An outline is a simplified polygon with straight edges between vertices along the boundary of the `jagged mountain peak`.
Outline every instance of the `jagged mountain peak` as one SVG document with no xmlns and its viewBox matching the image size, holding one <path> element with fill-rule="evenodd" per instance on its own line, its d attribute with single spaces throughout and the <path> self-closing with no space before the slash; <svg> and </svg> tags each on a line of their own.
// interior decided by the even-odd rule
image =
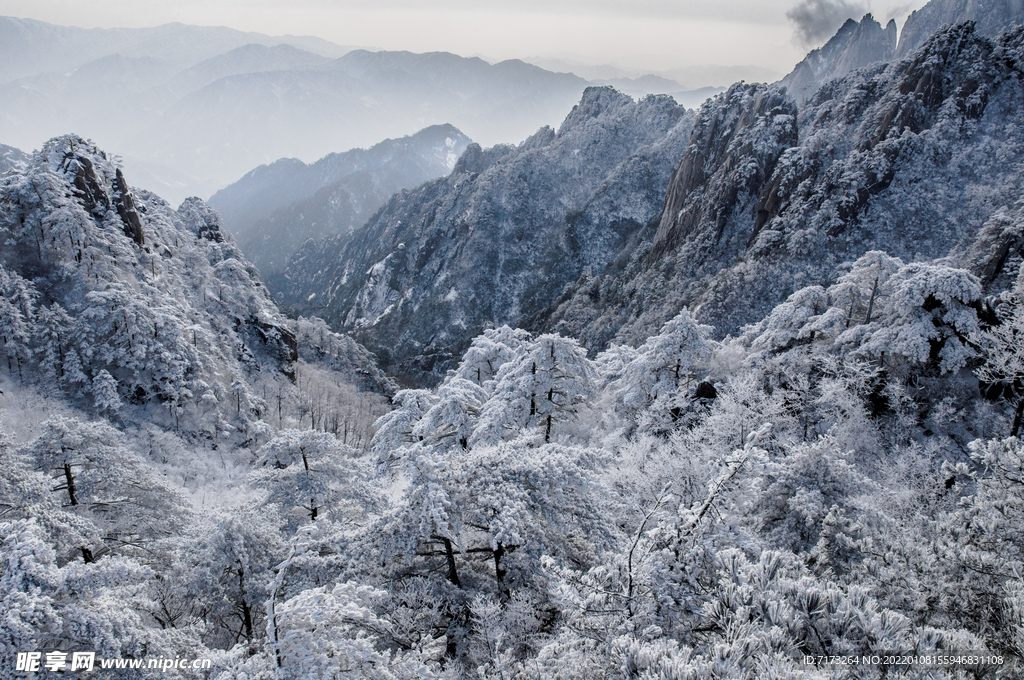
<svg viewBox="0 0 1024 680">
<path fill-rule="evenodd" d="M 580 337 L 592 348 L 610 341 L 637 343 L 685 306 L 723 334 L 735 332 L 805 285 L 829 285 L 846 265 L 870 250 L 883 250 L 908 262 L 939 258 L 974 269 L 988 286 L 1006 280 L 1004 269 L 1018 266 L 1024 244 L 1016 218 L 1024 163 L 1020 130 L 1024 128 L 1024 89 L 1014 67 L 1024 55 L 1024 29 L 1009 30 L 994 41 L 978 35 L 972 23 L 946 27 L 908 58 L 861 69 L 827 83 L 801 108 L 795 126 L 771 135 L 773 116 L 747 116 L 735 138 L 718 141 L 714 131 L 743 118 L 744 106 L 729 107 L 730 92 L 706 104 L 698 119 L 685 158 L 675 173 L 658 233 L 622 259 L 628 265 L 611 280 L 598 276 L 570 291 L 544 327 Z M 706 137 L 711 153 L 696 157 Z M 739 144 L 745 135 L 761 143 Z"/>
<path fill-rule="evenodd" d="M 798 103 L 802 103 L 813 95 L 821 84 L 830 79 L 840 77 L 852 71 L 876 62 L 887 62 L 894 56 L 897 43 L 897 29 L 894 21 L 890 20 L 884 29 L 869 12 L 859 22 L 851 18 L 846 21 L 832 38 L 823 46 L 810 52 L 781 82 Z"/>
<path fill-rule="evenodd" d="M 358 339 L 377 353 L 383 365 L 409 383 L 434 382 L 447 368 L 456 352 L 487 326 L 509 323 L 527 327 L 539 324 L 567 284 L 601 269 L 659 213 L 673 162 L 683 151 L 694 116 L 668 97 L 649 97 L 637 102 L 611 88 L 589 88 L 557 132 L 544 127 L 517 147 L 469 145 L 450 176 L 394 196 L 362 229 L 352 234 L 304 246 L 288 267 L 283 302 L 300 313 L 314 313 L 354 332 Z"/>
<path fill-rule="evenodd" d="M 475 142 L 469 144 L 453 168 L 452 175 L 466 175 L 483 173 L 500 160 L 511 153 L 516 148 L 511 145 L 498 145 L 485 149 Z M 535 140 L 541 143 L 545 141 L 549 142 L 553 135 L 548 128 L 543 128 L 541 132 L 525 141 L 524 145 L 529 146 Z"/>
<path fill-rule="evenodd" d="M 634 104 L 632 98 L 609 86 L 592 86 L 585 89 L 579 103 L 575 105 L 563 122 L 559 129 L 558 134 L 562 134 L 590 119 L 613 116 L 624 107 Z"/>
</svg>

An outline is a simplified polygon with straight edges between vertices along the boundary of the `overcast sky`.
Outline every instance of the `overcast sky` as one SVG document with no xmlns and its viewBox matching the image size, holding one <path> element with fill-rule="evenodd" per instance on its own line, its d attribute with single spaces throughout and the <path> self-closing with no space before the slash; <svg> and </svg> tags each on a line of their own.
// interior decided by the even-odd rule
<svg viewBox="0 0 1024 680">
<path fill-rule="evenodd" d="M 594 64 L 617 64 L 629 68 L 654 71 L 696 65 L 757 65 L 787 73 L 809 48 L 822 44 L 848 16 L 858 18 L 870 10 L 881 23 L 894 17 L 900 29 L 909 12 L 924 5 L 927 0 L 749 0 L 463 0 L 376 0 L 192 0 L 0 0 L 0 14 L 84 27 L 145 27 L 174 21 L 200 25 L 218 25 L 275 35 L 316 35 L 340 44 L 419 52 L 442 50 L 466 56 L 477 55 L 493 61 L 510 58 L 554 57 Z"/>
</svg>

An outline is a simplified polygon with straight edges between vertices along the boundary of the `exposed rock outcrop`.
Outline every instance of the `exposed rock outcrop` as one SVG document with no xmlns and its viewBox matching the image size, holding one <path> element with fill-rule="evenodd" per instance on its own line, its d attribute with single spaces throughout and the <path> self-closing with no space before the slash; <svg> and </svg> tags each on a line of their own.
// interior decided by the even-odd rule
<svg viewBox="0 0 1024 680">
<path fill-rule="evenodd" d="M 888 62 L 894 57 L 897 45 L 897 28 L 894 20 L 890 20 L 884 29 L 870 14 L 866 14 L 859 23 L 849 18 L 833 37 L 823 47 L 811 51 L 781 82 L 796 101 L 801 104 L 812 96 L 823 83 L 831 79 L 843 76 L 857 69 L 878 62 Z"/>
<path fill-rule="evenodd" d="M 364 228 L 349 237 L 334 237 L 319 245 L 308 243 L 294 257 L 287 271 L 288 285 L 283 301 L 297 312 L 325 317 L 339 328 L 348 329 L 380 358 L 382 367 L 409 383 L 434 382 L 473 337 L 490 325 L 508 324 L 529 327 L 539 325 L 566 287 L 605 268 L 660 211 L 672 167 L 683 152 L 694 117 L 668 97 L 649 97 L 638 102 L 609 88 L 589 88 L 557 132 L 545 127 L 517 147 L 468 147 L 450 176 L 394 196 Z"/>
<path fill-rule="evenodd" d="M 78 153 L 76 147 L 89 148 L 86 142 L 75 143 L 74 138 L 68 138 L 72 140 L 63 151 L 63 156 L 59 162 L 60 169 L 70 181 L 74 192 L 88 212 L 101 221 L 112 206 L 120 218 L 124 233 L 140 247 L 145 244 L 142 226 L 132 195 L 120 168 L 116 168 L 113 176 L 107 180 L 101 180 L 97 173 L 94 162 L 88 153 Z M 108 180 L 110 184 L 109 196 L 103 185 Z M 106 163 L 105 153 L 99 157 Z"/>
<path fill-rule="evenodd" d="M 654 261 L 684 242 L 705 241 L 707 252 L 728 260 L 740 253 L 761 225 L 755 222 L 749 228 L 725 232 L 725 227 L 733 215 L 751 213 L 750 206 L 757 199 L 763 185 L 772 174 L 781 152 L 797 143 L 797 106 L 783 91 L 759 85 L 736 84 L 700 110 L 686 151 L 669 184 L 665 204 L 654 239 L 651 256 Z M 753 214 L 756 218 L 766 211 L 760 206 Z"/>
<path fill-rule="evenodd" d="M 116 171 L 113 187 L 113 199 L 114 205 L 124 225 L 125 233 L 139 246 L 145 245 L 141 221 L 138 214 L 133 197 L 124 178 L 122 171 L 119 167 Z"/>
<path fill-rule="evenodd" d="M 1024 170 L 1024 86 L 1017 66 L 1024 57 L 1024 29 L 1015 29 L 993 41 L 977 34 L 971 23 L 941 31 L 905 61 L 871 66 L 825 84 L 799 111 L 799 137 L 768 136 L 773 166 L 717 150 L 697 158 L 705 129 L 726 129 L 743 119 L 732 139 L 768 129 L 768 118 L 742 117 L 730 101 L 737 92 L 720 96 L 703 108 L 684 162 L 676 174 L 658 229 L 649 229 L 639 248 L 619 256 L 629 262 L 625 271 L 605 271 L 567 294 L 544 327 L 580 337 L 593 349 L 613 338 L 620 342 L 638 343 L 686 305 L 723 335 L 759 319 L 797 288 L 833 282 L 845 265 L 869 250 L 884 250 L 907 261 L 945 257 L 974 269 L 995 287 L 1019 258 L 1019 227 L 1016 219 Z M 744 201 L 722 177 L 742 178 L 744 167 L 754 180 Z"/>
<path fill-rule="evenodd" d="M 1012 26 L 1024 23 L 1024 0 L 933 0 L 909 16 L 901 32 L 895 57 L 904 59 L 930 38 L 935 32 L 948 25 L 955 25 L 970 21 L 976 22 L 976 34 L 987 37 L 994 37 Z"/>
</svg>

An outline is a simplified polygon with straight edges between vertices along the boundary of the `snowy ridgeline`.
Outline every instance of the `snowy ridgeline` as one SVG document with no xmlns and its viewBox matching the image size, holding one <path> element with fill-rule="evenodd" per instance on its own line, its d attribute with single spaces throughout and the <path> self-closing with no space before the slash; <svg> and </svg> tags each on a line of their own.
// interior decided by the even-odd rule
<svg viewBox="0 0 1024 680">
<path fill-rule="evenodd" d="M 95 150 L 78 154 L 81 140 L 63 139 L 3 188 L 5 243 L 3 254 L 4 411 L 13 436 L 0 443 L 1 642 L 5 659 L 20 651 L 95 651 L 105 658 L 209 658 L 215 678 L 646 678 L 835 677 L 832 668 L 807 666 L 803 655 L 989 654 L 1014 664 L 1024 648 L 1024 500 L 1020 397 L 1024 373 L 1024 270 L 1009 291 L 984 301 L 978 277 L 940 263 L 910 263 L 873 250 L 848 266 L 833 286 L 802 288 L 761 321 L 722 341 L 684 310 L 637 348 L 613 345 L 592 360 L 574 339 L 500 327 L 479 336 L 437 389 L 399 391 L 365 446 L 358 439 L 366 426 L 330 427 L 324 409 L 346 408 L 365 394 L 340 379 L 359 351 L 318 321 L 283 320 L 196 201 L 175 212 L 145 192 L 136 196 L 143 243 L 127 233 L 115 191 L 87 210 L 76 183 L 88 158 L 100 189 L 117 181 Z M 284 355 L 268 327 L 293 332 L 301 359 Z M 882 677 L 882 666 L 864 666 L 857 677 Z M 930 677 L 958 677 L 955 669 L 934 669 Z"/>
</svg>

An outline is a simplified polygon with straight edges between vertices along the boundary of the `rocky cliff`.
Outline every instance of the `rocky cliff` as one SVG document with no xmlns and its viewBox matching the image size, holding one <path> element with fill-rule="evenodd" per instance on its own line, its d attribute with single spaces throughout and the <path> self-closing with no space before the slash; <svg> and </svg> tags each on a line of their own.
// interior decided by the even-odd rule
<svg viewBox="0 0 1024 680">
<path fill-rule="evenodd" d="M 611 338 L 632 343 L 642 339 L 685 306 L 726 334 L 758 319 L 797 288 L 831 282 L 852 261 L 868 250 L 883 250 L 909 261 L 946 257 L 983 275 L 992 287 L 1019 252 L 1021 184 L 1024 160 L 1024 90 L 1018 65 L 1024 54 L 1024 30 L 1014 30 L 992 41 L 978 34 L 970 23 L 940 31 L 907 60 L 865 68 L 824 86 L 793 116 L 793 107 L 779 91 L 737 85 L 702 108 L 689 146 L 671 182 L 664 213 L 631 257 L 627 272 L 604 271 L 569 293 L 545 326 L 582 337 L 590 347 L 600 347 Z"/>
<path fill-rule="evenodd" d="M 848 19 L 839 30 L 823 47 L 811 51 L 781 82 L 796 101 L 802 103 L 812 96 L 821 84 L 828 80 L 846 75 L 852 71 L 874 63 L 891 61 L 897 46 L 897 30 L 895 21 L 890 20 L 884 28 L 868 13 L 858 22 Z"/>
<path fill-rule="evenodd" d="M 1014 25 L 1024 23 L 1024 0 L 931 0 L 927 5 L 911 14 L 908 18 L 901 33 L 896 54 L 896 58 L 905 58 L 931 37 L 935 32 L 948 25 L 955 25 L 969 21 L 976 22 L 976 33 L 986 37 L 993 37 Z"/>
<path fill-rule="evenodd" d="M 321 316 L 352 333 L 378 355 L 384 368 L 409 382 L 428 382 L 441 375 L 472 337 L 491 325 L 538 326 L 566 286 L 605 268 L 631 244 L 645 224 L 658 215 L 675 158 L 683 154 L 694 116 L 667 97 L 649 97 L 638 102 L 609 88 L 589 88 L 557 132 L 545 127 L 517 147 L 501 146 L 486 150 L 471 144 L 448 177 L 395 196 L 358 232 L 302 247 L 289 264 L 282 302 L 297 312 Z"/>
</svg>

